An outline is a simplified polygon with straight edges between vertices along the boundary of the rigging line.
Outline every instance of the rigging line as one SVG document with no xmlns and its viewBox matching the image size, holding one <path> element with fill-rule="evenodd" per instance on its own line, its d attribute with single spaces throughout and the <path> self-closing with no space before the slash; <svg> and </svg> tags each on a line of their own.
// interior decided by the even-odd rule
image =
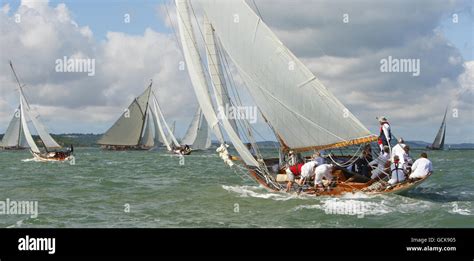
<svg viewBox="0 0 474 261">
<path fill-rule="evenodd" d="M 190 8 L 191 6 L 191 10 L 193 13 L 193 15 L 197 23 L 197 26 L 199 30 L 200 34 L 200 35 L 204 40 L 204 36 L 200 27 L 197 17 L 195 13 L 191 2 L 188 2 Z M 199 49 L 196 41 L 191 41 L 194 47 L 197 51 L 197 54 L 199 58 L 201 65 L 202 68 L 204 68 L 203 64 L 203 60 L 200 53 L 199 54 Z M 184 26 L 189 37 L 191 38 L 192 34 L 193 34 L 192 27 L 192 22 L 190 17 L 190 28 L 187 27 L 189 26 Z M 218 121 L 210 127 L 214 130 L 217 127 L 222 137 L 223 140 L 224 138 L 222 132 L 220 128 L 220 122 Z M 206 80 L 206 90 L 208 94 L 211 103 L 211 107 L 213 110 L 215 115 L 215 113 L 214 108 L 212 102 L 211 96 L 209 92 L 209 87 Z M 205 79 L 207 75 L 210 79 L 210 75 L 208 71 L 209 70 L 202 70 L 203 73 L 205 77 Z M 181 15 L 178 9 L 177 10 L 177 15 L 181 17 Z M 204 45 L 207 51 L 209 52 L 207 45 Z"/>
<path fill-rule="evenodd" d="M 168 18 L 170 22 L 170 26 L 172 30 L 173 34 L 177 44 L 178 44 L 178 48 L 182 56 L 184 57 L 184 55 L 183 50 L 179 47 L 180 43 L 182 45 L 177 35 L 177 32 L 174 27 L 173 22 L 171 18 L 171 16 L 168 9 L 167 3 L 164 3 L 165 8 Z"/>
<path fill-rule="evenodd" d="M 255 7 L 259 17 L 262 21 L 264 21 L 259 9 L 255 2 L 255 0 L 252 0 L 253 4 Z"/>
<path fill-rule="evenodd" d="M 241 105 L 243 104 L 231 73 L 230 72 L 230 66 L 224 54 L 221 50 L 221 45 L 217 45 L 216 51 L 218 52 L 219 57 L 221 57 L 222 65 L 224 72 L 227 76 L 230 86 L 229 86 L 233 93 L 237 103 Z M 264 140 L 264 136 L 257 132 L 255 128 L 251 127 L 247 120 L 242 120 L 235 122 L 243 129 L 247 129 L 249 133 L 243 133 L 243 136 L 251 143 L 254 150 L 259 157 L 259 158 L 263 158 L 255 139 L 252 135 L 251 131 L 255 132 L 259 136 Z M 232 102 L 229 96 L 229 100 L 232 104 Z"/>
<path fill-rule="evenodd" d="M 222 61 L 223 61 L 223 65 L 225 76 L 226 74 L 230 85 L 229 87 L 234 95 L 233 95 L 237 102 L 238 103 L 243 104 L 239 91 L 236 86 L 235 81 L 231 72 L 230 71 L 230 64 L 225 53 L 221 51 L 223 49 L 222 45 L 219 40 L 217 43 L 218 44 L 216 50 L 218 51 Z M 265 138 L 255 128 L 249 126 L 258 136 L 264 140 Z M 238 123 L 242 128 L 243 123 L 239 121 Z M 266 121 L 270 128 L 273 128 L 270 124 Z M 243 136 L 247 137 L 246 132 Z M 229 101 L 231 101 L 229 96 Z M 256 146 L 257 148 L 258 150 L 258 146 Z"/>
</svg>

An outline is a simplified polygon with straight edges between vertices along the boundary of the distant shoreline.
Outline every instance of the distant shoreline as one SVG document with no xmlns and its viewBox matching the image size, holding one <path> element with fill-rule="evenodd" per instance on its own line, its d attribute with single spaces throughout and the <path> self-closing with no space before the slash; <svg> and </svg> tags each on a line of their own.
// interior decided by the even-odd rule
<svg viewBox="0 0 474 261">
<path fill-rule="evenodd" d="M 68 146 L 72 144 L 76 147 L 100 147 L 97 143 L 98 139 L 104 134 L 95 134 L 91 133 L 87 134 L 79 133 L 68 133 L 64 134 L 52 134 L 52 136 L 57 142 L 63 146 Z M 460 143 L 458 144 L 445 144 L 447 150 L 474 150 L 474 143 Z M 413 150 L 426 150 L 426 146 L 432 145 L 430 143 L 422 141 L 405 141 Z M 269 148 L 278 147 L 278 143 L 275 141 L 258 141 L 259 146 L 263 148 Z M 212 143 L 214 145 L 218 144 L 218 142 L 213 140 Z M 0 134 L 0 142 L 3 137 L 4 134 Z M 35 135 L 33 135 L 34 139 L 39 138 Z"/>
</svg>

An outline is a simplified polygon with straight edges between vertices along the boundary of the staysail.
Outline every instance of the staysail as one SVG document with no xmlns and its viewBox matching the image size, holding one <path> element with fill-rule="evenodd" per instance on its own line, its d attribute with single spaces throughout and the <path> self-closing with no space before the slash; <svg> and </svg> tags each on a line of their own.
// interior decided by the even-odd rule
<svg viewBox="0 0 474 261">
<path fill-rule="evenodd" d="M 222 72 L 220 57 L 217 52 L 217 48 L 215 42 L 216 38 L 214 34 L 214 29 L 205 16 L 204 23 L 206 36 L 205 41 L 207 46 L 206 51 L 211 81 L 218 106 L 229 106 L 231 105 L 224 79 Z M 220 119 L 225 130 L 229 138 L 242 159 L 247 165 L 254 166 L 258 166 L 259 164 L 251 153 L 241 140 L 238 134 L 236 124 L 234 119 L 229 119 L 226 114 L 221 111 L 220 115 Z"/>
<path fill-rule="evenodd" d="M 225 82 L 221 60 L 219 55 L 213 28 L 206 16 L 204 16 L 204 28 L 205 34 L 204 41 L 205 39 L 206 49 L 205 47 L 209 74 L 210 76 L 215 97 L 218 108 L 217 109 L 219 117 L 217 118 L 221 118 L 225 115 L 226 108 L 232 106 L 227 88 Z M 235 119 L 227 119 L 232 126 L 235 132 L 238 134 L 238 131 Z"/>
<path fill-rule="evenodd" d="M 221 44 L 242 77 L 253 99 L 266 119 L 276 132 L 284 148 L 300 151 L 348 146 L 372 141 L 377 139 L 316 77 L 274 34 L 270 29 L 243 0 L 235 1 L 197 0 L 203 9 L 211 24 Z"/>
<path fill-rule="evenodd" d="M 446 108 L 442 123 L 438 132 L 431 147 L 433 149 L 443 149 L 444 147 L 445 138 L 446 130 L 446 122 L 447 108 Z"/>
<path fill-rule="evenodd" d="M 213 107 L 211 99 L 209 95 L 208 86 L 200 55 L 199 54 L 197 44 L 192 25 L 191 20 L 189 5 L 187 0 L 176 0 L 178 24 L 183 51 L 187 66 L 187 70 L 189 75 L 200 107 L 210 127 L 213 131 L 220 143 L 223 144 L 224 140 L 215 111 Z"/>
<path fill-rule="evenodd" d="M 114 124 L 101 138 L 97 143 L 103 145 L 136 146 L 140 145 L 142 137 L 143 128 L 145 127 L 146 113 L 151 92 L 151 83 L 148 88 L 130 104 L 128 108 Z"/>
</svg>

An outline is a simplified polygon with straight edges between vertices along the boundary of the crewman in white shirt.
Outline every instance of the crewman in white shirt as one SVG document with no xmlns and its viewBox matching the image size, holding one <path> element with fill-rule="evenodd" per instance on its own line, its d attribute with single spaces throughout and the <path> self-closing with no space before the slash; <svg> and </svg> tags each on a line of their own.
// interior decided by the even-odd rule
<svg viewBox="0 0 474 261">
<path fill-rule="evenodd" d="M 410 179 L 423 178 L 427 176 L 432 174 L 433 170 L 431 161 L 427 158 L 427 154 L 425 152 L 421 153 L 420 158 L 415 161 L 411 168 L 412 172 L 409 177 Z"/>
<path fill-rule="evenodd" d="M 395 155 L 394 158 L 393 163 L 392 163 L 390 168 L 391 170 L 391 177 L 388 181 L 389 184 L 392 185 L 403 181 L 406 179 L 402 164 L 401 163 L 398 155 Z"/>
<path fill-rule="evenodd" d="M 334 166 L 332 165 L 334 164 L 324 164 L 317 166 L 315 170 L 315 180 L 314 185 L 315 183 L 315 188 L 322 185 L 322 182 L 323 178 L 329 180 L 333 179 L 332 171 Z"/>
</svg>

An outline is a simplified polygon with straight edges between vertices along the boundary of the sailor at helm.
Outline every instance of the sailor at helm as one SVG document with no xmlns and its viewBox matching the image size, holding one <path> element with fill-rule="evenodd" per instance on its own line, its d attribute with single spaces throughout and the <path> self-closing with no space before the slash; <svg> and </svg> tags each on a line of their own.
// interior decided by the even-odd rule
<svg viewBox="0 0 474 261">
<path fill-rule="evenodd" d="M 385 116 L 384 116 L 377 117 L 377 118 L 380 124 L 380 131 L 379 135 L 378 142 L 381 152 L 382 154 L 384 150 L 383 147 L 386 146 L 390 146 L 391 136 L 391 128 L 389 123 L 386 117 Z"/>
</svg>

